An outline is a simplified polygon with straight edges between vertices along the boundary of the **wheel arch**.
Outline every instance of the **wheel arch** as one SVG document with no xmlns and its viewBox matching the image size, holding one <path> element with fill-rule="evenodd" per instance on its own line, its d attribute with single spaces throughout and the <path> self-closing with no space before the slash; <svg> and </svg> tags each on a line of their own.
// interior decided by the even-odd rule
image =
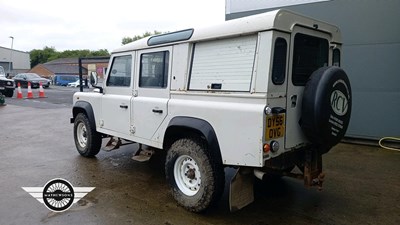
<svg viewBox="0 0 400 225">
<path fill-rule="evenodd" d="M 187 136 L 191 134 L 196 134 L 204 138 L 209 146 L 210 152 L 216 160 L 220 161 L 222 164 L 222 158 L 217 136 L 214 129 L 211 124 L 206 121 L 202 119 L 191 117 L 181 116 L 177 116 L 172 119 L 169 123 L 164 136 L 163 147 L 164 149 L 168 149 L 172 144 L 175 141 L 180 138 Z"/>
<path fill-rule="evenodd" d="M 95 128 L 96 127 L 95 118 L 94 114 L 93 109 L 90 103 L 83 101 L 77 101 L 73 107 L 72 111 L 74 120 L 79 113 L 84 113 L 87 117 L 89 121 L 91 126 Z"/>
</svg>

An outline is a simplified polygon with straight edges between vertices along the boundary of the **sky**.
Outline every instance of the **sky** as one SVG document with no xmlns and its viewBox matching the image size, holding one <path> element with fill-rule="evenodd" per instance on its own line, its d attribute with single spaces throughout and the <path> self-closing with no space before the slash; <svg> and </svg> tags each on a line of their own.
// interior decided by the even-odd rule
<svg viewBox="0 0 400 225">
<path fill-rule="evenodd" d="M 27 52 L 33 49 L 42 49 L 46 46 L 53 47 L 58 51 L 82 49 L 96 50 L 103 49 L 110 51 L 121 46 L 122 37 L 132 37 L 150 31 L 170 32 L 182 29 L 200 27 L 223 22 L 225 18 L 225 0 L 113 0 L 109 1 L 99 0 L 66 0 L 62 1 L 52 0 L 0 0 L 0 47 L 11 48 L 12 40 L 10 36 L 14 37 L 13 49 Z"/>
</svg>

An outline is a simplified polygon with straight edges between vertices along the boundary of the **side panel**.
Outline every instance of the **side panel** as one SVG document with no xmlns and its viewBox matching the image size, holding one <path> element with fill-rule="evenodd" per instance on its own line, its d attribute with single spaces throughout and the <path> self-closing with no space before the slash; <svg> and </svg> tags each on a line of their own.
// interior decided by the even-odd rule
<svg viewBox="0 0 400 225">
<path fill-rule="evenodd" d="M 93 124 L 100 133 L 99 128 L 99 127 L 101 115 L 101 101 L 102 95 L 101 93 L 91 92 L 76 92 L 73 96 L 73 101 L 74 105 L 73 109 L 73 113 L 76 108 L 80 108 L 84 109 L 88 113 L 89 119 L 91 122 L 93 119 Z M 93 118 L 89 115 L 91 110 L 93 114 Z M 72 115 L 75 116 L 75 114 Z"/>
<path fill-rule="evenodd" d="M 102 99 L 102 115 L 100 126 L 105 129 L 117 132 L 123 134 L 130 134 L 130 111 L 133 110 L 130 105 L 130 101 L 132 97 L 131 95 L 125 95 L 106 93 Z M 106 92 L 110 92 L 109 88 Z"/>
<path fill-rule="evenodd" d="M 92 127 L 96 127 L 96 122 L 94 114 L 92 105 L 88 102 L 84 101 L 78 101 L 74 104 L 73 109 L 73 118 L 75 118 L 80 111 L 84 111 L 86 113 L 88 120 L 89 118 L 90 126 Z"/>
<path fill-rule="evenodd" d="M 215 133 L 214 129 L 207 121 L 196 118 L 190 117 L 186 117 L 178 116 L 173 118 L 172 119 L 168 124 L 167 133 L 169 129 L 170 128 L 181 127 L 193 129 L 199 131 L 206 139 L 209 145 L 213 151 L 218 151 L 218 154 L 220 150 L 217 137 Z"/>
<path fill-rule="evenodd" d="M 209 90 L 211 89 L 227 91 L 250 91 L 251 79 L 252 79 L 254 62 L 255 57 L 258 37 L 257 35 L 248 36 L 219 40 L 195 43 L 194 52 L 189 88 L 191 90 Z"/>
<path fill-rule="evenodd" d="M 259 167 L 263 165 L 263 152 L 262 148 L 263 142 L 264 116 L 263 112 L 265 105 L 265 95 L 250 94 L 234 95 L 192 93 L 178 94 L 171 94 L 171 99 L 168 105 L 169 111 L 169 115 L 161 126 L 160 133 L 167 128 L 169 122 L 172 118 L 177 116 L 197 118 L 208 122 L 213 128 L 217 137 L 220 148 L 223 163 L 226 165 L 233 165 L 252 166 Z"/>
<path fill-rule="evenodd" d="M 186 89 L 189 67 L 190 65 L 191 49 L 190 45 L 187 43 L 183 43 L 185 44 L 181 44 L 175 45 L 173 46 L 172 61 L 172 66 L 170 78 L 171 82 L 170 83 L 171 87 L 170 90 L 173 91 L 181 91 Z"/>
<path fill-rule="evenodd" d="M 267 92 L 268 85 L 267 84 L 268 81 L 271 68 L 271 52 L 272 46 L 271 39 L 272 41 L 273 32 L 271 31 L 267 31 L 265 32 L 260 32 L 260 36 L 258 46 L 259 50 L 258 51 L 256 60 L 257 60 L 256 66 L 255 71 L 256 69 L 256 77 L 254 87 L 255 85 L 255 90 L 252 90 L 252 92 L 265 93 Z"/>
</svg>

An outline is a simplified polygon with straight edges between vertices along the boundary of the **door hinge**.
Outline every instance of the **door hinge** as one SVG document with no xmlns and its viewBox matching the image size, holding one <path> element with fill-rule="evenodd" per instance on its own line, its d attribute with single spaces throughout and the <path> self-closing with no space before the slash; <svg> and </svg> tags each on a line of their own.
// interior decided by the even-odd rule
<svg viewBox="0 0 400 225">
<path fill-rule="evenodd" d="M 130 128 L 130 133 L 133 134 L 137 131 L 136 130 L 135 126 L 131 125 Z"/>
<path fill-rule="evenodd" d="M 133 90 L 132 93 L 134 97 L 137 97 L 138 95 L 138 91 L 137 90 Z"/>
<path fill-rule="evenodd" d="M 103 127 L 104 125 L 104 120 L 100 120 L 99 123 L 100 127 Z"/>
</svg>

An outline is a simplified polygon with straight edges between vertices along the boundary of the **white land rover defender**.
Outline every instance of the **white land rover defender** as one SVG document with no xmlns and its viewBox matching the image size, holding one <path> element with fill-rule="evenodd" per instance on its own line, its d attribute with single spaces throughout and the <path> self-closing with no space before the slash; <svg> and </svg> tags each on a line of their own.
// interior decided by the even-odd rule
<svg viewBox="0 0 400 225">
<path fill-rule="evenodd" d="M 78 152 L 85 157 L 93 157 L 99 152 L 103 138 L 111 138 L 106 148 L 110 150 L 127 143 L 140 143 L 149 147 L 137 151 L 138 160 L 166 151 L 165 167 L 166 177 L 176 201 L 188 210 L 196 212 L 203 211 L 219 200 L 224 188 L 225 178 L 224 167 L 238 168 L 230 184 L 230 210 L 238 210 L 253 201 L 253 177 L 261 178 L 266 174 L 284 175 L 303 178 L 306 186 L 321 186 L 323 179 L 321 155 L 327 152 L 342 139 L 348 126 L 351 112 L 351 88 L 346 73 L 340 68 L 341 36 L 338 27 L 284 10 L 270 12 L 225 22 L 208 28 L 184 30 L 150 37 L 122 46 L 112 52 L 107 73 L 101 86 L 96 86 L 94 92 L 79 92 L 74 95 L 71 123 L 74 123 L 74 137 Z M 296 165 L 303 174 L 291 172 Z"/>
</svg>

